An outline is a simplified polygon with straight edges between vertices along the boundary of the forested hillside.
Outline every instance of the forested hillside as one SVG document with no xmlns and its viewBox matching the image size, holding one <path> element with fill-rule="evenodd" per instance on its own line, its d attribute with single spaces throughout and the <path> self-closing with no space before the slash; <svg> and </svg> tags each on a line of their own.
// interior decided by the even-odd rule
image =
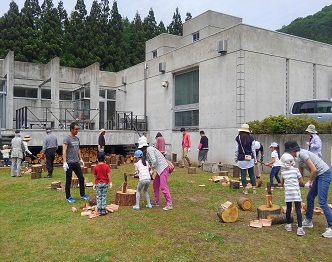
<svg viewBox="0 0 332 262">
<path fill-rule="evenodd" d="M 11 1 L 9 9 L 0 19 L 0 58 L 4 58 L 10 50 L 15 51 L 15 60 L 38 63 L 46 63 L 56 56 L 60 57 L 61 65 L 66 66 L 82 68 L 99 61 L 101 70 L 118 71 L 144 61 L 145 57 L 145 41 L 165 32 L 177 35 L 182 35 L 182 21 L 178 8 L 174 11 L 172 22 L 166 27 L 162 21 L 157 23 L 153 9 L 147 10 L 148 14 L 143 20 L 138 12 L 132 21 L 122 17 L 119 12 L 116 0 L 112 3 L 108 0 L 94 0 L 89 15 L 83 0 L 77 0 L 74 10 L 68 15 L 61 0 L 56 8 L 51 0 L 42 0 L 41 6 L 38 0 L 25 0 L 24 6 L 20 11 L 15 1 Z M 187 13 L 186 21 L 191 18 L 191 14 Z"/>
<path fill-rule="evenodd" d="M 332 5 L 325 7 L 320 11 L 312 15 L 308 16 L 304 18 L 297 18 L 291 23 L 287 26 L 282 27 L 281 29 L 277 31 L 314 40 L 317 41 L 332 44 Z"/>
</svg>

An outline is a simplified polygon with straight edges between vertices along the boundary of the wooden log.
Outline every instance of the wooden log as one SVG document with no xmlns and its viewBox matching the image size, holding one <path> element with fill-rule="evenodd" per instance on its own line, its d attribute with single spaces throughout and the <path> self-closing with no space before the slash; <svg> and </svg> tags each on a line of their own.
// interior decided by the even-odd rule
<svg viewBox="0 0 332 262">
<path fill-rule="evenodd" d="M 91 168 L 92 163 L 90 162 L 85 162 L 85 166 L 88 168 Z"/>
<path fill-rule="evenodd" d="M 32 171 L 31 175 L 31 179 L 36 179 L 41 178 L 42 170 L 42 165 L 40 164 L 35 164 L 37 165 L 32 165 L 31 167 Z"/>
<path fill-rule="evenodd" d="M 285 214 L 268 214 L 267 217 L 269 219 L 271 219 L 272 223 L 272 225 L 277 224 L 283 224 L 287 223 L 286 216 Z M 294 220 L 294 218 L 292 215 L 291 218 L 291 224 Z"/>
<path fill-rule="evenodd" d="M 112 169 L 117 169 L 119 167 L 115 164 L 111 164 L 108 166 Z"/>
<path fill-rule="evenodd" d="M 88 201 L 90 206 L 93 206 L 97 204 L 96 200 L 96 196 L 94 195 L 92 196 L 91 196 L 89 201 Z"/>
<path fill-rule="evenodd" d="M 81 169 L 83 174 L 87 174 L 88 173 L 88 169 L 85 165 L 84 167 L 81 167 Z"/>
<path fill-rule="evenodd" d="M 83 156 L 82 159 L 85 163 L 90 161 L 90 157 Z"/>
<path fill-rule="evenodd" d="M 241 209 L 245 211 L 253 209 L 252 208 L 252 200 L 248 198 L 244 197 L 240 197 L 242 198 L 238 199 L 237 203 Z"/>
<path fill-rule="evenodd" d="M 240 187 L 240 181 L 231 180 L 229 184 L 230 188 L 235 189 L 239 189 Z"/>
<path fill-rule="evenodd" d="M 256 178 L 256 188 L 263 186 L 262 185 L 262 180 L 260 178 Z"/>
<path fill-rule="evenodd" d="M 234 165 L 233 166 L 233 178 L 239 178 L 240 176 L 240 168 L 238 166 Z"/>
<path fill-rule="evenodd" d="M 176 153 L 172 153 L 172 161 L 170 162 L 177 162 L 177 154 Z"/>
<path fill-rule="evenodd" d="M 237 221 L 238 217 L 238 208 L 232 203 L 228 201 L 227 201 L 219 207 L 217 214 L 221 221 L 227 223 L 231 223 Z"/>
<path fill-rule="evenodd" d="M 121 206 L 131 206 L 135 204 L 136 202 L 136 192 L 127 192 L 125 193 L 121 191 L 117 191 L 116 196 L 116 197 L 115 201 L 116 205 Z"/>
<path fill-rule="evenodd" d="M 109 164 L 107 165 L 111 164 L 111 158 L 110 157 L 106 157 L 105 160 L 106 164 Z"/>
<path fill-rule="evenodd" d="M 196 174 L 196 167 L 188 167 L 188 174 Z"/>
<path fill-rule="evenodd" d="M 259 220 L 252 220 L 254 221 L 250 221 L 249 226 L 251 227 L 258 228 L 262 228 L 263 227 L 263 223 Z"/>
<path fill-rule="evenodd" d="M 266 196 L 266 206 L 270 208 L 271 208 L 273 204 L 272 203 L 272 196 L 273 195 L 269 194 L 267 195 Z"/>
<path fill-rule="evenodd" d="M 116 160 L 116 156 L 112 156 L 110 159 L 110 164 L 115 164 L 116 165 L 117 164 Z"/>
<path fill-rule="evenodd" d="M 61 188 L 61 181 L 55 181 L 51 183 L 51 190 L 58 190 L 56 189 Z"/>
<path fill-rule="evenodd" d="M 268 214 L 269 215 L 272 214 L 272 215 L 281 214 L 281 208 L 277 205 L 272 204 L 272 207 L 267 207 L 266 205 L 262 205 L 257 208 L 257 211 L 258 219 L 262 219 L 260 218 L 266 219 Z"/>
<path fill-rule="evenodd" d="M 76 178 L 72 178 L 71 184 L 71 188 L 75 188 L 79 187 L 79 181 L 77 177 Z"/>
</svg>

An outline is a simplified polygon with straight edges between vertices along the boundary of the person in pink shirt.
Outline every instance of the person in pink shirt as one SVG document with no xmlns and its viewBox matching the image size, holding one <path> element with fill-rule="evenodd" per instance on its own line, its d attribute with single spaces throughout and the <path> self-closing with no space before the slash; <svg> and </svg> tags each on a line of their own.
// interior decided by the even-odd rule
<svg viewBox="0 0 332 262">
<path fill-rule="evenodd" d="M 190 152 L 191 143 L 190 136 L 188 132 L 186 132 L 185 128 L 182 127 L 180 130 L 182 133 L 182 168 L 186 167 L 185 166 L 185 159 L 188 163 L 190 167 L 191 166 L 191 162 L 188 156 L 187 157 L 188 152 Z"/>
<path fill-rule="evenodd" d="M 158 132 L 155 138 L 156 138 L 156 141 L 155 148 L 159 150 L 164 156 L 166 155 L 165 144 L 165 140 L 161 133 L 159 132 Z"/>
</svg>

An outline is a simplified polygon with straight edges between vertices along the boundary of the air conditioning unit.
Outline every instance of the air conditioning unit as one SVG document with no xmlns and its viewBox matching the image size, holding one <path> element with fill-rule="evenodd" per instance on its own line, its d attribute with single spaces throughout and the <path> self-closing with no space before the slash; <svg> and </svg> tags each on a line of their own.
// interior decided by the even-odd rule
<svg viewBox="0 0 332 262">
<path fill-rule="evenodd" d="M 166 62 L 160 62 L 159 65 L 159 72 L 165 73 L 166 69 Z"/>
<path fill-rule="evenodd" d="M 122 84 L 126 85 L 127 83 L 127 77 L 126 76 L 122 76 Z"/>
<path fill-rule="evenodd" d="M 227 40 L 222 40 L 218 42 L 218 46 L 217 47 L 218 53 L 225 54 L 227 53 Z"/>
</svg>

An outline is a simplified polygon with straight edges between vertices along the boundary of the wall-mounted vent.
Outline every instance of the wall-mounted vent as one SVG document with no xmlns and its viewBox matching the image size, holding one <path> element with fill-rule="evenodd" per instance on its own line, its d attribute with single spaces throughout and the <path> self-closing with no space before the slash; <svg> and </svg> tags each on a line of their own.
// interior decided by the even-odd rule
<svg viewBox="0 0 332 262">
<path fill-rule="evenodd" d="M 159 72 L 165 73 L 166 69 L 166 62 L 160 62 L 159 65 Z"/>
<path fill-rule="evenodd" d="M 227 53 L 227 40 L 222 40 L 218 42 L 218 48 L 217 46 L 218 53 L 225 54 Z"/>
</svg>

